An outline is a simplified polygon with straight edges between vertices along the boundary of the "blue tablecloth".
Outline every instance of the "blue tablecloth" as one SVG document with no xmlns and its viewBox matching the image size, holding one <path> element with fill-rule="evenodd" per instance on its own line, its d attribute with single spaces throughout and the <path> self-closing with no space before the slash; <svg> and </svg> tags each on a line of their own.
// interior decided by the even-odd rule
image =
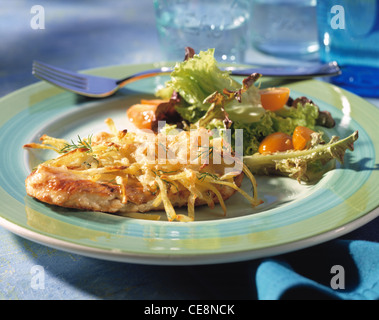
<svg viewBox="0 0 379 320">
<path fill-rule="evenodd" d="M 0 299 L 168 299 L 236 299 L 245 300 L 268 299 L 379 299 L 379 217 L 366 225 L 338 239 L 306 249 L 270 258 L 235 263 L 195 266 L 161 266 L 139 265 L 99 260 L 61 251 L 32 242 L 13 234 L 4 228 L 0 228 Z M 3 0 L 0 5 L 0 97 L 38 80 L 31 75 L 31 63 L 34 58 L 71 69 L 86 69 L 109 65 L 147 63 L 163 60 L 159 47 L 152 2 L 151 0 L 128 1 L 38 1 L 45 9 L 45 29 L 36 30 L 30 27 L 32 4 L 28 1 Z M 252 58 L 270 62 L 276 59 L 251 51 Z M 44 282 L 39 284 L 35 277 L 42 268 L 44 272 Z M 343 266 L 344 282 L 339 277 L 341 270 L 332 270 L 333 266 Z M 378 106 L 378 100 L 370 100 Z"/>
</svg>

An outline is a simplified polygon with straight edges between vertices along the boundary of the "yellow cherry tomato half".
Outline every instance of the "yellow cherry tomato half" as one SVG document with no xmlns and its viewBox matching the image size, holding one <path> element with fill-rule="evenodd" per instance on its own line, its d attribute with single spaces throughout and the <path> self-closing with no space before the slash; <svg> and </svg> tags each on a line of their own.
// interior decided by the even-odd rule
<svg viewBox="0 0 379 320">
<path fill-rule="evenodd" d="M 315 132 L 314 131 L 306 127 L 302 126 L 297 126 L 294 131 L 292 136 L 292 140 L 293 146 L 295 150 L 303 150 L 307 148 L 308 148 L 312 138 L 311 139 L 311 134 Z"/>
<path fill-rule="evenodd" d="M 261 103 L 264 109 L 272 111 L 275 111 L 280 109 L 284 107 L 288 100 L 290 92 L 290 89 L 286 87 L 273 87 L 271 88 L 263 89 L 259 91 L 261 98 Z"/>
<path fill-rule="evenodd" d="M 265 137 L 260 144 L 258 151 L 259 153 L 264 154 L 279 152 L 286 151 L 292 149 L 293 149 L 292 138 L 290 135 L 280 132 L 275 132 Z"/>
</svg>

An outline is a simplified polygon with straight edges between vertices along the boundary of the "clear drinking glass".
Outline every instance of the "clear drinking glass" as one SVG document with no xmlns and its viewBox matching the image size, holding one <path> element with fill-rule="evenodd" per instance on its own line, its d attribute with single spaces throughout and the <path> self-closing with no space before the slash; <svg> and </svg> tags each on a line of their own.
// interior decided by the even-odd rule
<svg viewBox="0 0 379 320">
<path fill-rule="evenodd" d="M 330 0 L 318 1 L 317 8 L 317 14 L 319 34 L 321 47 L 320 52 L 320 59 L 325 62 L 335 60 L 342 66 L 342 75 L 331 79 L 331 82 L 360 95 L 371 97 L 379 97 L 379 0 L 341 0 L 337 2 Z"/>
<path fill-rule="evenodd" d="M 306 58 L 306 55 L 312 54 L 317 52 L 319 48 L 318 39 L 316 13 L 316 0 L 252 0 L 251 17 L 251 31 L 252 43 L 255 48 L 263 52 L 271 55 L 292 58 Z"/>
<path fill-rule="evenodd" d="M 220 62 L 244 62 L 247 45 L 250 11 L 250 0 L 154 0 L 154 5 L 156 16 L 157 27 L 162 49 L 166 59 L 176 61 L 184 59 L 184 48 L 188 46 L 193 48 L 197 52 L 206 50 L 210 48 L 215 48 L 215 57 Z"/>
</svg>

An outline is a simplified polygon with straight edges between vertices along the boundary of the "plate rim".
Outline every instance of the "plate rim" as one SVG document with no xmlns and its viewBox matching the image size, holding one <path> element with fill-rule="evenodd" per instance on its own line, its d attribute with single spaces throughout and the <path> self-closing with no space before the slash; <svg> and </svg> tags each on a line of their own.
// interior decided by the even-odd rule
<svg viewBox="0 0 379 320">
<path fill-rule="evenodd" d="M 118 262 L 143 264 L 150 265 L 197 265 L 216 264 L 231 263 L 249 260 L 253 260 L 276 256 L 304 249 L 327 242 L 336 238 L 342 236 L 363 226 L 379 216 L 379 206 L 377 208 L 362 216 L 346 224 L 342 228 L 327 231 L 310 237 L 295 241 L 263 248 L 223 253 L 217 253 L 211 254 L 208 252 L 203 254 L 163 255 L 128 253 L 116 250 L 112 251 L 93 247 L 86 246 L 54 238 L 44 235 L 32 230 L 26 229 L 0 216 L 0 225 L 16 235 L 39 244 L 67 252 L 85 256 L 91 258 L 100 259 Z"/>
</svg>

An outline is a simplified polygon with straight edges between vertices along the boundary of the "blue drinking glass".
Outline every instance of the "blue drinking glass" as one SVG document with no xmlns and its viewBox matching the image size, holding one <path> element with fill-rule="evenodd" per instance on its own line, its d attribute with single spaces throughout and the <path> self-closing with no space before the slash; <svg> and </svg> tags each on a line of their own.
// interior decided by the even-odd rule
<svg viewBox="0 0 379 320">
<path fill-rule="evenodd" d="M 331 78 L 331 82 L 350 91 L 362 96 L 369 97 L 379 97 L 379 0 L 342 0 L 338 1 L 330 0 L 318 0 L 317 7 L 317 17 L 320 47 L 320 59 L 324 62 L 337 61 L 341 67 L 342 71 L 342 75 Z"/>
</svg>

